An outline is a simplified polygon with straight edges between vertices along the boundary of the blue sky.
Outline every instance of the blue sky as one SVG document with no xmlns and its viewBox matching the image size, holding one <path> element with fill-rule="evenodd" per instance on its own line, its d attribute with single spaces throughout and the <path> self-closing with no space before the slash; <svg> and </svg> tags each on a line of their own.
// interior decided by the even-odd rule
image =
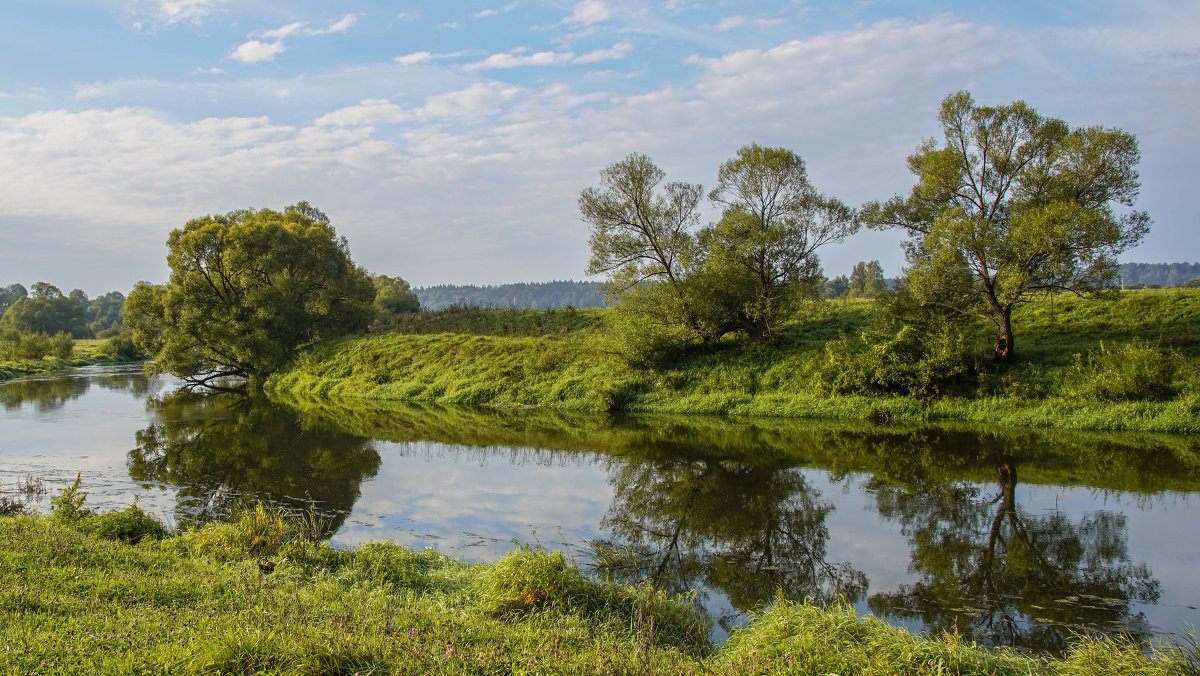
<svg viewBox="0 0 1200 676">
<path fill-rule="evenodd" d="M 635 151 L 649 155 L 675 179 L 712 185 L 718 165 L 748 142 L 789 147 L 804 157 L 816 187 L 853 205 L 906 192 L 913 182 L 903 162 L 921 140 L 937 134 L 936 107 L 947 93 L 968 88 L 981 104 L 1024 99 L 1043 113 L 1080 125 L 1102 124 L 1132 131 L 1141 141 L 1142 207 L 1156 220 L 1150 236 L 1124 260 L 1159 262 L 1200 259 L 1200 236 L 1190 198 L 1200 176 L 1200 6 L 1178 2 L 888 2 L 521 0 L 489 2 L 377 2 L 369 0 L 4 0 L 0 16 L 0 283 L 47 281 L 93 293 L 129 289 L 136 280 L 165 281 L 165 236 L 191 218 L 250 206 L 279 208 L 304 199 L 328 213 L 359 263 L 372 272 L 403 276 L 415 285 L 580 279 L 587 262 L 587 226 L 579 221 L 575 200 L 605 166 Z M 820 252 L 827 275 L 845 274 L 856 261 L 880 259 L 891 276 L 904 264 L 895 234 L 865 233 Z"/>
</svg>

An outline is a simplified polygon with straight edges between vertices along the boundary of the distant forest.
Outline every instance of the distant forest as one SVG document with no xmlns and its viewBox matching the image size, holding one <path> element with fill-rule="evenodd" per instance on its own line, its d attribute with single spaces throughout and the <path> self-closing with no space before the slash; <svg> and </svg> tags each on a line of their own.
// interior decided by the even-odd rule
<svg viewBox="0 0 1200 676">
<path fill-rule="evenodd" d="M 484 286 L 462 285 L 439 285 L 414 289 L 424 310 L 437 311 L 452 305 L 486 307 L 509 307 L 539 309 L 574 307 L 578 308 L 603 307 L 604 303 L 593 282 L 573 281 L 552 281 L 548 282 L 516 283 Z"/>
<path fill-rule="evenodd" d="M 445 284 L 414 289 L 424 310 L 437 311 L 453 305 L 483 307 L 508 307 L 542 309 L 573 307 L 580 308 L 601 307 L 605 305 L 593 282 L 567 280 L 546 282 L 518 283 L 482 286 Z M 1120 265 L 1120 281 L 1125 286 L 1138 286 L 1155 285 L 1166 287 L 1178 285 L 1200 278 L 1200 263 L 1177 262 L 1173 263 L 1125 263 Z M 828 298 L 845 297 L 846 290 L 829 288 L 844 278 L 839 277 L 827 281 L 823 295 Z M 887 289 L 895 286 L 895 279 L 884 279 Z"/>
<path fill-rule="evenodd" d="M 1176 262 L 1178 263 L 1125 263 L 1120 266 L 1120 274 L 1121 282 L 1124 286 L 1135 285 L 1146 285 L 1173 286 L 1185 283 L 1200 277 L 1200 263 Z"/>
</svg>

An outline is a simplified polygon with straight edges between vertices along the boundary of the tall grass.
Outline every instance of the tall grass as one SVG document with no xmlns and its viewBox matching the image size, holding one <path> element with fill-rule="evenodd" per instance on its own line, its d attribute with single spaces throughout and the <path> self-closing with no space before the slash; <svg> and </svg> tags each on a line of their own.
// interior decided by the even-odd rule
<svg viewBox="0 0 1200 676">
<path fill-rule="evenodd" d="M 276 394 L 453 405 L 619 412 L 660 412 L 905 422 L 961 420 L 1028 426 L 1200 433 L 1200 343 L 1192 334 L 1200 321 L 1200 290 L 1127 291 L 1111 302 L 1063 297 L 1036 300 L 1017 311 L 1018 357 L 1013 364 L 993 364 L 986 356 L 987 347 L 947 334 L 946 345 L 977 351 L 970 363 L 939 358 L 917 363 L 889 356 L 887 350 L 920 347 L 920 337 L 868 347 L 858 337 L 868 328 L 874 300 L 832 301 L 814 305 L 781 331 L 774 343 L 729 339 L 715 346 L 683 352 L 651 369 L 624 360 L 610 337 L 609 310 L 567 311 L 465 310 L 414 317 L 404 331 L 330 341 L 310 348 L 266 384 Z M 949 387 L 924 387 L 952 367 L 958 374 Z M 873 382 L 905 382 L 913 381 L 894 392 Z"/>
<path fill-rule="evenodd" d="M 979 648 L 955 636 L 918 637 L 837 604 L 827 608 L 778 600 L 714 652 L 703 637 L 706 626 L 686 598 L 669 598 L 648 587 L 627 587 L 590 581 L 558 554 L 521 546 L 494 564 L 469 565 L 430 551 L 413 552 L 390 543 L 374 543 L 349 552 L 303 538 L 306 527 L 297 515 L 253 509 L 229 524 L 211 524 L 185 535 L 131 544 L 79 527 L 99 514 L 68 520 L 26 515 L 0 517 L 0 661 L 4 673 L 105 674 L 175 673 L 182 674 L 776 674 L 1158 674 L 1186 673 L 1200 656 L 1193 644 L 1143 650 L 1113 639 L 1081 639 L 1065 659 L 1054 661 Z"/>
</svg>

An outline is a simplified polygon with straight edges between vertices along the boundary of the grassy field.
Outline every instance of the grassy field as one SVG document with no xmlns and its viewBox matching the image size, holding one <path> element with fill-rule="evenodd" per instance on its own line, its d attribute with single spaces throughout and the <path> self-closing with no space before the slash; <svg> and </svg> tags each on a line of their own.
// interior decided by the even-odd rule
<svg viewBox="0 0 1200 676">
<path fill-rule="evenodd" d="M 1197 674 L 1200 664 L 1197 646 L 1137 646 L 1099 638 L 1082 639 L 1059 661 L 978 648 L 955 636 L 919 637 L 838 605 L 824 608 L 778 600 L 717 649 L 707 640 L 707 625 L 686 598 L 668 598 L 650 588 L 622 586 L 591 580 L 559 554 L 519 546 L 494 564 L 465 564 L 429 550 L 414 552 L 389 543 L 372 543 L 350 552 L 314 542 L 320 524 L 258 507 L 246 511 L 239 520 L 172 536 L 135 508 L 98 516 L 60 497 L 52 516 L 0 516 L 0 672 L 12 674 L 639 674 L 860 674 L 864 675 Z"/>
<path fill-rule="evenodd" d="M 75 341 L 74 351 L 70 359 L 48 357 L 41 359 L 12 361 L 0 360 L 0 381 L 31 375 L 50 373 L 80 366 L 126 360 L 105 351 L 105 339 L 80 339 Z"/>
<path fill-rule="evenodd" d="M 849 345 L 849 361 L 865 364 L 870 351 L 854 342 L 871 320 L 873 300 L 830 301 L 813 305 L 769 344 L 730 339 L 708 350 L 693 350 L 653 369 L 633 366 L 616 350 L 610 310 L 464 310 L 418 315 L 394 332 L 326 341 L 303 352 L 290 368 L 269 378 L 267 391 L 294 395 L 489 407 L 545 407 L 582 411 L 684 413 L 902 422 L 957 420 L 994 424 L 1112 431 L 1116 430 L 1200 433 L 1200 290 L 1169 289 L 1122 292 L 1113 302 L 1063 296 L 1038 300 L 1019 309 L 1014 318 L 1018 348 L 1015 363 L 998 365 L 985 358 L 990 344 L 979 338 L 975 371 L 938 397 L 895 393 L 845 392 L 830 384 L 838 345 Z"/>
</svg>

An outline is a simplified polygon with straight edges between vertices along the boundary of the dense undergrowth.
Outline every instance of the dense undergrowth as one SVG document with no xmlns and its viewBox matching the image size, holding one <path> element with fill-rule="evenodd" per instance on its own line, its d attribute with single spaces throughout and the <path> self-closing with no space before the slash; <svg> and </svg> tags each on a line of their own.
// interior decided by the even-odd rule
<svg viewBox="0 0 1200 676">
<path fill-rule="evenodd" d="M 268 381 L 267 389 L 277 394 L 493 407 L 552 407 L 566 410 L 687 413 L 905 422 L 946 420 L 1098 430 L 1200 432 L 1200 314 L 1200 290 L 1171 289 L 1123 292 L 1112 302 L 1064 296 L 1041 299 L 1020 308 L 1013 320 L 1018 329 L 1017 358 L 1010 364 L 993 363 L 986 332 L 973 329 L 914 334 L 892 324 L 871 299 L 815 303 L 768 342 L 728 339 L 715 346 L 673 353 L 649 366 L 621 351 L 620 328 L 607 309 L 538 311 L 459 309 L 416 317 L 394 332 L 338 339 L 313 346 Z"/>
<path fill-rule="evenodd" d="M 198 674 L 649 674 L 1059 674 L 1200 674 L 1197 646 L 1136 646 L 1112 639 L 1082 637 L 1059 661 L 979 648 L 954 635 L 923 637 L 856 614 L 843 604 L 823 608 L 779 599 L 717 649 L 708 643 L 706 622 L 686 598 L 669 598 L 647 586 L 623 586 L 592 580 L 558 553 L 521 545 L 494 564 L 467 564 L 431 551 L 413 551 L 381 541 L 348 552 L 318 542 L 319 525 L 310 519 L 254 506 L 228 524 L 212 524 L 173 537 L 135 506 L 109 515 L 87 511 L 77 485 L 57 497 L 52 515 L 0 516 L 0 658 L 4 673 L 105 674 L 193 673 Z"/>
</svg>

